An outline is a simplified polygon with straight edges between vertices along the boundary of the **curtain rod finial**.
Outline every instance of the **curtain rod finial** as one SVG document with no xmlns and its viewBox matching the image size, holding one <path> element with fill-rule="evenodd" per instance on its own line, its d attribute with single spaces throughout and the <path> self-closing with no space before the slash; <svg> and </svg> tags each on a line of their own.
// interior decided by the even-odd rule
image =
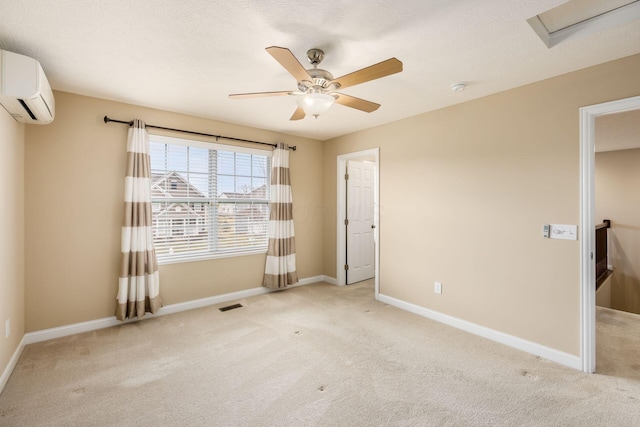
<svg viewBox="0 0 640 427">
<path fill-rule="evenodd" d="M 108 118 L 109 117 L 105 115 L 103 121 L 104 119 L 104 123 L 107 123 L 111 120 Z"/>
</svg>

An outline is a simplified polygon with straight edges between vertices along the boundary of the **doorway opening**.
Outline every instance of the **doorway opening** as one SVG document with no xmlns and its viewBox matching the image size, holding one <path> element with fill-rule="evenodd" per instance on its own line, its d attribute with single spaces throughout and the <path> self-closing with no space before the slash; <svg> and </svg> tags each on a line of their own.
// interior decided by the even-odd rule
<svg viewBox="0 0 640 427">
<path fill-rule="evenodd" d="M 379 180 L 379 148 L 366 150 L 337 156 L 337 194 L 336 277 L 338 285 L 345 285 L 370 278 L 373 273 L 375 297 L 379 295 Z"/>
<path fill-rule="evenodd" d="M 581 362 L 583 372 L 594 373 L 596 369 L 596 292 L 595 285 L 596 281 L 595 260 L 596 249 L 595 226 L 595 134 L 596 118 L 602 116 L 625 112 L 640 109 L 640 96 L 580 108 L 580 146 L 581 168 L 580 176 L 581 199 L 581 243 L 580 247 L 581 293 Z"/>
</svg>

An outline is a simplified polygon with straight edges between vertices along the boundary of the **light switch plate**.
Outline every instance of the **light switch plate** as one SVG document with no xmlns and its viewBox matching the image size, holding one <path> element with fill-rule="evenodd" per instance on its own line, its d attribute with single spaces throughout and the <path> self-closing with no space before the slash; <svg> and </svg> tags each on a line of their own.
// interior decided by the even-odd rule
<svg viewBox="0 0 640 427">
<path fill-rule="evenodd" d="M 577 240 L 578 236 L 577 235 L 577 225 L 550 224 L 550 238 L 552 239 L 573 240 Z"/>
</svg>

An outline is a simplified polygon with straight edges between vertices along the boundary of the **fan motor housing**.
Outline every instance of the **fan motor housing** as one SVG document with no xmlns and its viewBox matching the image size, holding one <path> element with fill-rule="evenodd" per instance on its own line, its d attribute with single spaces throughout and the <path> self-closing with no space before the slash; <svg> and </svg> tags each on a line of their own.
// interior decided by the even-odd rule
<svg viewBox="0 0 640 427">
<path fill-rule="evenodd" d="M 334 79 L 332 74 L 328 71 L 321 69 L 315 68 L 307 70 L 309 74 L 313 79 L 313 83 L 324 88 Z"/>
</svg>

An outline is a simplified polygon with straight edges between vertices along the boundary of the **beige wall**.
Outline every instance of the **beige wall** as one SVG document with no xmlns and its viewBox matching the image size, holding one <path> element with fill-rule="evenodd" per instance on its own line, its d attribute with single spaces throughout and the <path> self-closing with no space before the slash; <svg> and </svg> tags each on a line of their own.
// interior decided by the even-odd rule
<svg viewBox="0 0 640 427">
<path fill-rule="evenodd" d="M 640 54 L 616 61 L 328 141 L 324 146 L 325 199 L 324 274 L 335 276 L 336 155 L 380 146 L 380 293 L 576 355 L 579 351 L 580 323 L 579 242 L 542 239 L 542 226 L 547 223 L 578 224 L 580 219 L 579 174 L 579 107 L 640 94 Z M 442 296 L 433 293 L 433 281 L 443 282 Z"/>
<path fill-rule="evenodd" d="M 26 331 L 32 331 L 110 316 L 115 308 L 122 203 L 126 126 L 101 122 L 104 114 L 120 119 L 141 118 L 149 123 L 273 142 L 280 140 L 299 146 L 291 158 L 300 278 L 324 274 L 335 277 L 336 155 L 380 146 L 381 204 L 381 293 L 573 354 L 579 354 L 579 242 L 543 240 L 540 230 L 545 223 L 579 224 L 579 107 L 640 94 L 640 55 L 638 55 L 321 143 L 317 141 L 109 101 L 56 92 L 57 117 L 51 126 L 27 126 L 25 152 L 25 192 Z M 161 266 L 161 289 L 166 305 L 259 286 L 265 256 L 250 256 Z M 443 295 L 433 294 L 433 281 L 443 282 Z"/>
<path fill-rule="evenodd" d="M 112 316 L 115 308 L 122 213 L 127 126 L 117 124 L 103 124 L 103 115 L 122 120 L 144 119 L 147 123 L 268 142 L 283 141 L 298 148 L 291 156 L 291 160 L 299 277 L 304 278 L 322 274 L 322 144 L 318 141 L 109 101 L 56 92 L 56 119 L 50 126 L 29 126 L 26 131 L 26 201 L 26 331 L 32 331 Z M 257 255 L 160 266 L 161 294 L 166 305 L 261 286 L 265 255 Z"/>
<path fill-rule="evenodd" d="M 596 164 L 595 181 L 596 193 L 595 200 L 596 222 L 600 223 L 604 219 L 609 219 L 613 222 L 609 233 L 609 263 L 614 267 L 614 272 L 611 282 L 611 308 L 640 314 L 640 149 L 624 150 L 596 153 Z"/>
<path fill-rule="evenodd" d="M 24 216 L 24 132 L 25 126 L 16 121 L 0 106 L 0 197 L 2 204 L 0 211 L 0 375 L 4 371 L 17 348 L 25 332 L 25 304 L 24 291 L 25 287 L 24 270 L 24 233 L 25 229 Z M 5 321 L 10 318 L 11 330 L 9 338 L 5 339 Z"/>
</svg>

